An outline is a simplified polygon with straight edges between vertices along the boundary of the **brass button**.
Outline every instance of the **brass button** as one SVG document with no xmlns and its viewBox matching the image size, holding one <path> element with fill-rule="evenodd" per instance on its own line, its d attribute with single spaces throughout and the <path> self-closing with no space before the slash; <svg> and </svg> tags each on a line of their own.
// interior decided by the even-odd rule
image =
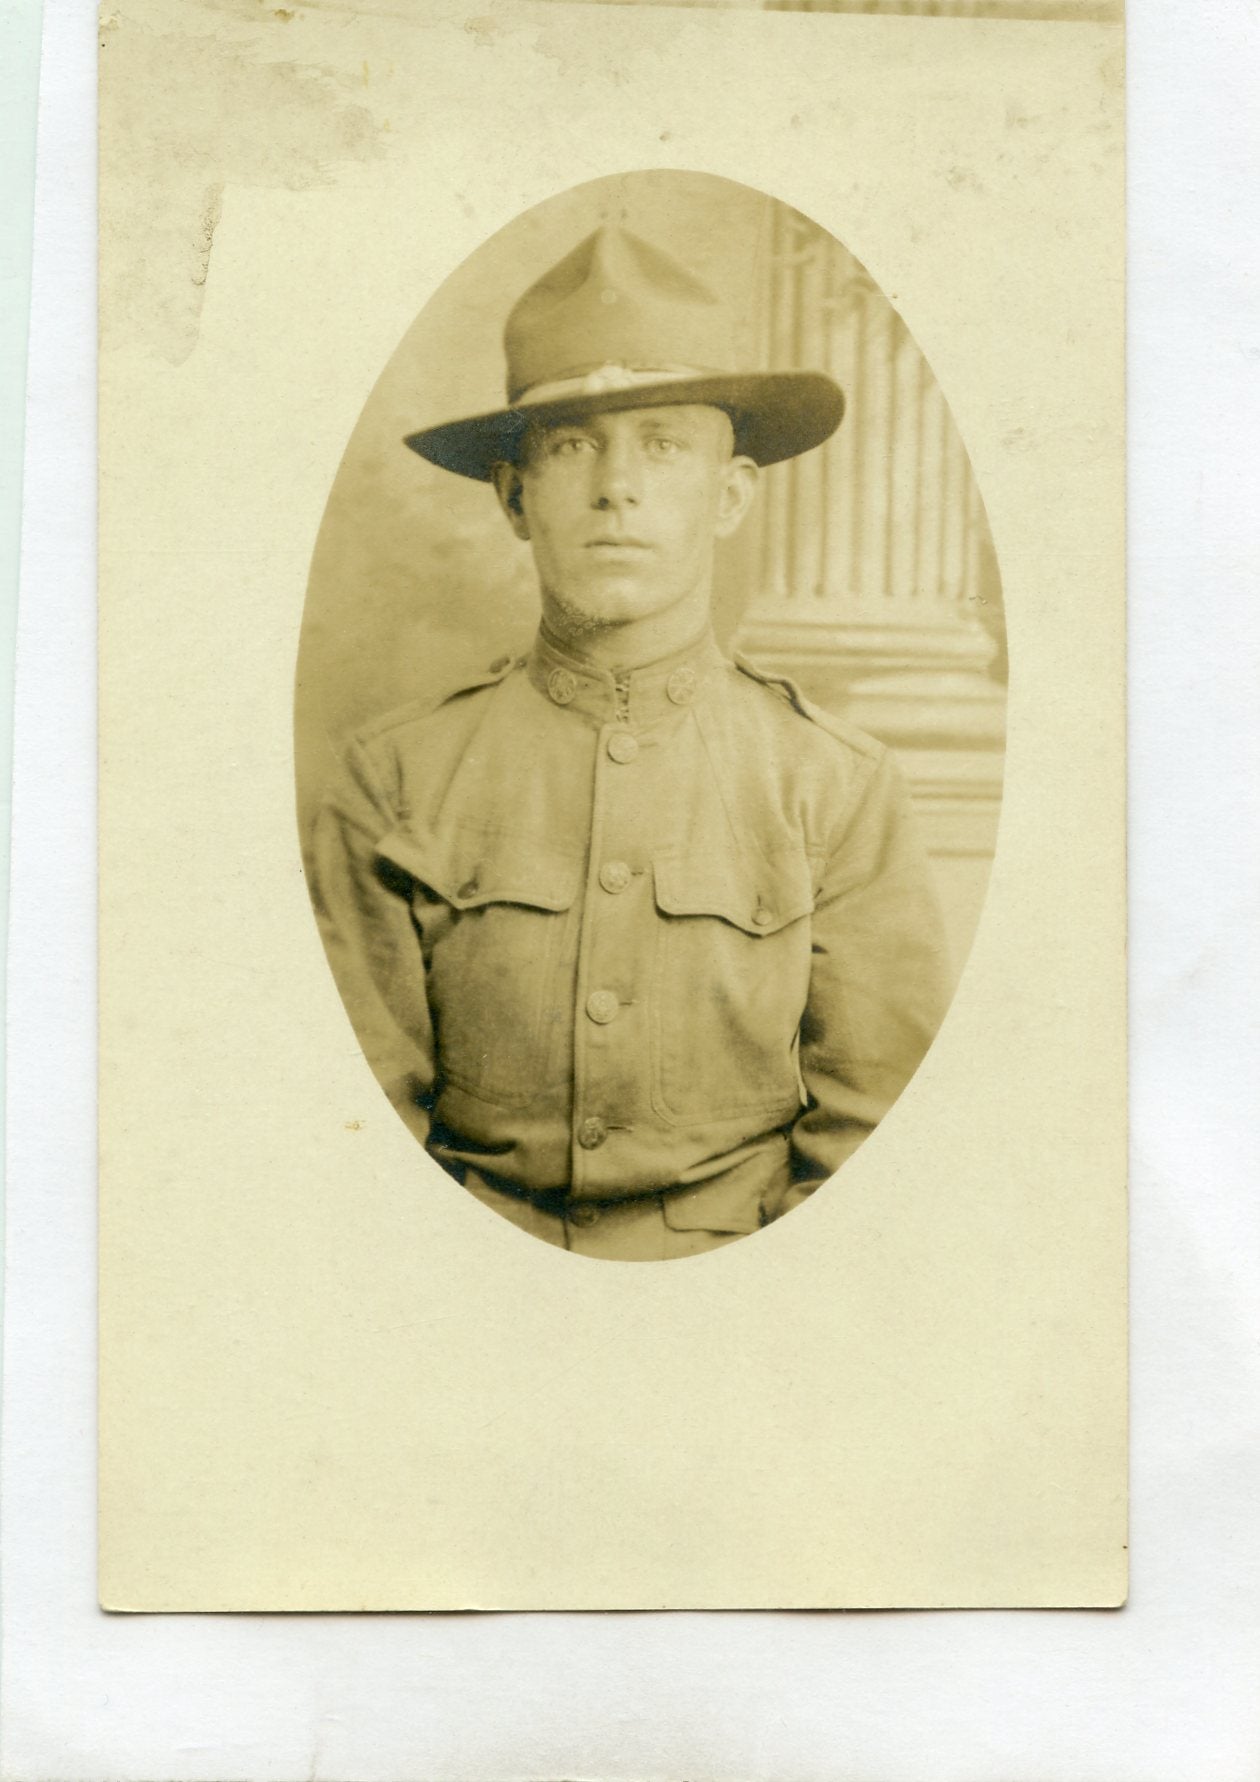
<svg viewBox="0 0 1260 1782">
<path fill-rule="evenodd" d="M 616 731 L 610 736 L 607 746 L 607 754 L 617 763 L 626 764 L 634 760 L 639 752 L 639 745 L 635 737 L 626 731 Z"/>
<path fill-rule="evenodd" d="M 617 860 L 606 862 L 601 868 L 599 874 L 599 881 L 603 889 L 610 894 L 616 894 L 625 890 L 631 881 L 632 873 L 627 863 Z"/>
<path fill-rule="evenodd" d="M 607 1136 L 606 1124 L 597 1116 L 591 1116 L 584 1120 L 578 1130 L 578 1141 L 582 1148 L 590 1150 L 597 1148 L 603 1144 Z"/>
<path fill-rule="evenodd" d="M 666 687 L 667 697 L 676 705 L 687 705 L 694 699 L 697 686 L 697 678 L 694 670 L 687 668 L 680 668 L 670 674 Z"/>
<path fill-rule="evenodd" d="M 589 1227 L 595 1224 L 600 1216 L 600 1208 L 590 1203 L 578 1202 L 566 1207 L 566 1217 L 570 1223 L 582 1227 Z"/>
<path fill-rule="evenodd" d="M 574 699 L 577 689 L 577 679 L 571 671 L 563 668 L 555 668 L 549 674 L 547 684 L 548 693 L 552 700 L 559 705 L 567 705 Z"/>
<path fill-rule="evenodd" d="M 769 927 L 775 919 L 773 910 L 763 905 L 759 905 L 753 913 L 753 922 L 759 927 Z"/>
<path fill-rule="evenodd" d="M 619 1008 L 619 999 L 615 993 L 606 989 L 593 991 L 589 996 L 586 1003 L 586 1012 L 591 1020 L 602 1025 L 611 1022 L 617 1015 Z"/>
<path fill-rule="evenodd" d="M 460 886 L 457 896 L 461 898 L 470 898 L 477 894 L 479 887 L 479 880 L 474 876 Z"/>
</svg>

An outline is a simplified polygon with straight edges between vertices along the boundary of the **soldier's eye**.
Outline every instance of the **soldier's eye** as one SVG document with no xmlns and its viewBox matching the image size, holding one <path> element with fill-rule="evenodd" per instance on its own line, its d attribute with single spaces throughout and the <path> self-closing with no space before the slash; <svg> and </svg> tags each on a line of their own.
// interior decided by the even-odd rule
<svg viewBox="0 0 1260 1782">
<path fill-rule="evenodd" d="M 575 455 L 592 446 L 592 442 L 587 436 L 577 435 L 569 435 L 553 441 L 551 450 L 554 455 L 566 456 Z"/>
<path fill-rule="evenodd" d="M 681 442 L 668 436 L 655 436 L 648 441 L 649 447 L 655 456 L 668 457 L 681 450 Z"/>
</svg>

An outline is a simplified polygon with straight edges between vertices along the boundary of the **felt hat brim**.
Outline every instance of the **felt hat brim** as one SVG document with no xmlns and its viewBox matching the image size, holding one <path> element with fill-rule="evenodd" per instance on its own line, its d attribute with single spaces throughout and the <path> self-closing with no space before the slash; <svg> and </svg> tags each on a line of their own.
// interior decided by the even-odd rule
<svg viewBox="0 0 1260 1782">
<path fill-rule="evenodd" d="M 717 406 L 730 416 L 735 434 L 735 451 L 765 466 L 797 456 L 823 443 L 839 425 L 846 407 L 843 392 L 831 378 L 819 372 L 792 371 L 748 374 L 718 373 L 611 389 L 543 401 L 524 399 L 515 406 L 429 428 L 405 437 L 406 445 L 430 462 L 465 477 L 489 482 L 495 462 L 514 461 L 523 435 L 531 422 L 548 425 L 612 411 L 679 405 Z"/>
</svg>

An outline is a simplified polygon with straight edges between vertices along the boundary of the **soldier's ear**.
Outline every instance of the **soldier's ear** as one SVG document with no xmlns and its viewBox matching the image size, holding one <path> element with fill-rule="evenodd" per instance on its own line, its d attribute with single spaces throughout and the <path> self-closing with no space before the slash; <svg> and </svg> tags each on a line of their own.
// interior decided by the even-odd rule
<svg viewBox="0 0 1260 1782">
<path fill-rule="evenodd" d="M 742 522 L 754 499 L 760 469 L 752 458 L 741 455 L 732 457 L 723 468 L 715 529 L 716 537 L 725 538 L 734 533 Z"/>
<path fill-rule="evenodd" d="M 530 535 L 523 504 L 523 484 L 517 465 L 500 461 L 492 467 L 492 476 L 498 500 L 516 536 L 523 541 L 528 541 Z"/>
</svg>

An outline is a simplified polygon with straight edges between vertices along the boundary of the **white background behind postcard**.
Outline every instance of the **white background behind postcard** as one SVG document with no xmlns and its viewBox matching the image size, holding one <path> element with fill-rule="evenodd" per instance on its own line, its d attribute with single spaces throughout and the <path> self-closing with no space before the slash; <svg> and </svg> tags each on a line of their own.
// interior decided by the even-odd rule
<svg viewBox="0 0 1260 1782">
<path fill-rule="evenodd" d="M 82 8 L 52 7 L 46 54 L 19 716 L 5 1469 L 5 1776 L 745 1775 L 1180 1778 L 1250 1778 L 1257 1764 L 1253 1695 L 1257 1589 L 1255 1372 L 1246 1324 L 1255 1300 L 1254 1122 L 1243 1092 L 1257 1062 L 1251 1009 L 1255 810 L 1255 533 L 1256 357 L 1240 294 L 1257 271 L 1242 169 L 1253 155 L 1257 58 L 1239 6 L 1220 9 L 1210 42 L 1171 14 L 1135 6 L 1134 509 L 1136 1048 L 1134 1597 L 1123 1614 L 119 1620 L 93 1609 L 93 1279 L 91 653 L 91 145 L 92 31 Z M 1208 172 L 1186 170 L 1191 149 L 1210 158 Z"/>
</svg>

